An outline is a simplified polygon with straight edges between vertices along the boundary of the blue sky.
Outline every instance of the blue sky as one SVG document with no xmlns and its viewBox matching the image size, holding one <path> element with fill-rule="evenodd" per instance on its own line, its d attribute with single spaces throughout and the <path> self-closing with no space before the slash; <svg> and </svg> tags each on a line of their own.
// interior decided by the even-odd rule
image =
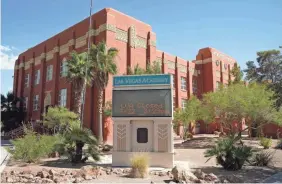
<svg viewBox="0 0 282 184">
<path fill-rule="evenodd" d="M 195 58 L 198 49 L 209 46 L 217 49 L 235 58 L 244 69 L 245 61 L 256 59 L 256 52 L 269 49 L 278 49 L 279 45 L 282 45 L 282 0 L 179 0 L 175 1 L 169 0 L 93 0 L 93 13 L 106 7 L 111 7 L 125 13 L 151 25 L 154 31 L 157 35 L 157 48 L 185 59 L 191 60 Z M 85 18 L 89 15 L 89 0 L 50 0 L 46 1 L 30 0 L 2 0 L 2 31 L 1 54 L 1 93 L 5 93 L 13 87 L 13 79 L 12 81 L 14 60 L 18 54 L 60 32 Z"/>
</svg>

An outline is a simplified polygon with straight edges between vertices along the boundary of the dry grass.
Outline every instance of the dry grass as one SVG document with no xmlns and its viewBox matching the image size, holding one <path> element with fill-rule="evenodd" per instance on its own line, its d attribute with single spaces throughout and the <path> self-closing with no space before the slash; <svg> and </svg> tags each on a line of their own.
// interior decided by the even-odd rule
<svg viewBox="0 0 282 184">
<path fill-rule="evenodd" d="M 145 154 L 142 153 L 134 155 L 131 159 L 131 171 L 130 176 L 134 178 L 144 178 L 146 177 L 148 173 L 149 163 L 149 156 L 146 154 Z"/>
</svg>

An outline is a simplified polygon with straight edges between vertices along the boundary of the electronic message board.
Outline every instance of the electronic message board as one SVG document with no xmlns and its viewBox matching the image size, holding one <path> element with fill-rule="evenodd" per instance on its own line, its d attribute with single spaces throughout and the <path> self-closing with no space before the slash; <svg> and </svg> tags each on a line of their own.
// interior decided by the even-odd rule
<svg viewBox="0 0 282 184">
<path fill-rule="evenodd" d="M 172 102 L 171 89 L 141 89 L 143 90 L 137 89 L 139 90 L 113 90 L 113 97 L 112 116 L 115 117 L 172 117 Z"/>
</svg>

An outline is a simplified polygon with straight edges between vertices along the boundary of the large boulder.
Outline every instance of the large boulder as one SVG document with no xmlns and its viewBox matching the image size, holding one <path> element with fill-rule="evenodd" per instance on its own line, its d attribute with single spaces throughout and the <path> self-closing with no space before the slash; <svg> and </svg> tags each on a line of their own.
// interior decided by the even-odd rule
<svg viewBox="0 0 282 184">
<path fill-rule="evenodd" d="M 173 177 L 173 180 L 177 182 L 191 182 L 191 181 L 193 182 L 199 179 L 189 170 L 189 169 L 178 166 L 176 166 L 172 169 L 171 173 Z"/>
</svg>

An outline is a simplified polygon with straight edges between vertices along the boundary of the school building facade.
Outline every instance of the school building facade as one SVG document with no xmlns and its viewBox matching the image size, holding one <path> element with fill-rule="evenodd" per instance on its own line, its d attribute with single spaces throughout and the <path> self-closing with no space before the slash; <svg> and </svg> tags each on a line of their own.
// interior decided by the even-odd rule
<svg viewBox="0 0 282 184">
<path fill-rule="evenodd" d="M 89 32 L 89 17 L 56 35 L 20 54 L 15 63 L 13 92 L 16 96 L 25 98 L 24 107 L 26 109 L 28 121 L 36 120 L 40 120 L 48 105 L 59 105 L 72 109 L 73 105 L 73 91 L 72 84 L 67 81 L 66 76 L 67 69 L 66 65 L 69 55 L 72 51 L 83 52 L 87 51 L 88 37 L 90 34 L 90 42 L 96 44 L 104 40 L 108 47 L 116 47 L 119 51 L 118 56 L 116 61 L 120 75 L 126 74 L 128 66 L 132 68 L 137 64 L 145 69 L 146 63 L 156 61 L 161 63 L 163 73 L 172 74 L 174 81 L 174 106 L 179 108 L 184 107 L 186 99 L 193 95 L 200 97 L 203 93 L 214 91 L 221 84 L 227 85 L 231 77 L 230 72 L 236 63 L 235 59 L 213 48 L 207 47 L 199 50 L 194 60 L 190 61 L 169 54 L 156 48 L 156 35 L 152 30 L 151 26 L 136 19 L 111 8 L 106 8 L 92 15 L 92 26 Z M 84 125 L 89 128 L 97 135 L 98 131 L 97 91 L 94 85 L 91 87 L 87 87 L 85 101 Z M 105 91 L 105 102 L 111 100 L 112 96 L 112 79 L 110 79 L 107 89 Z"/>
</svg>

